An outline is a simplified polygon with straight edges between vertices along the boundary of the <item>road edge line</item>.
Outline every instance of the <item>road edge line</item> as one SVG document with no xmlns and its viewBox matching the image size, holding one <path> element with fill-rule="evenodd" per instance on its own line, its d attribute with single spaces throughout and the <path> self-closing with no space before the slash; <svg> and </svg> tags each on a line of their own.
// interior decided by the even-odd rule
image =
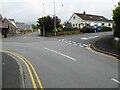
<svg viewBox="0 0 120 90">
<path fill-rule="evenodd" d="M 30 61 L 29 61 L 21 55 L 14 52 L 14 54 L 15 54 L 21 57 L 22 58 L 29 64 L 33 71 L 38 83 L 40 88 L 42 89 L 40 90 L 43 90 L 43 86 L 41 81 L 40 78 L 39 78 L 37 73 L 35 69 L 31 63 Z"/>
<path fill-rule="evenodd" d="M 22 84 L 21 83 L 21 88 L 25 88 L 25 78 L 24 80 L 25 77 L 23 68 L 21 63 L 17 60 L 16 59 L 17 57 L 14 56 L 8 53 L 8 55 L 14 58 L 14 61 L 15 59 L 17 63 L 18 63 L 20 70 L 20 75 L 22 79 L 23 80 L 20 80 Z M 6 52 L 6 54 L 7 54 L 7 53 Z"/>
<path fill-rule="evenodd" d="M 29 74 L 31 79 L 34 90 L 36 90 L 37 86 L 35 82 L 34 78 L 32 74 L 32 70 L 31 72 L 29 65 L 28 66 L 27 62 L 25 62 L 23 58 L 22 59 L 19 55 L 15 55 L 15 53 L 9 51 L 1 50 L 0 51 L 5 53 L 10 54 L 17 57 L 18 58 L 25 64 L 28 70 L 28 74 Z"/>
<path fill-rule="evenodd" d="M 105 53 L 101 52 L 100 51 L 93 48 L 92 45 L 93 44 L 88 44 L 88 46 L 86 48 L 90 51 L 97 54 L 111 58 L 115 59 L 119 61 L 120 60 L 115 57 Z"/>
<path fill-rule="evenodd" d="M 22 78 L 22 80 L 20 80 L 21 85 L 20 86 L 21 88 L 25 88 L 25 82 L 24 77 L 25 79 L 24 74 L 23 68 L 21 64 L 18 60 L 15 59 L 18 57 L 13 56 L 13 55 L 8 53 L 2 52 L 3 53 L 7 54 L 8 55 L 14 59 L 18 65 L 19 66 L 20 74 L 20 78 Z M 0 50 L 0 52 L 1 52 L 1 51 Z"/>
</svg>

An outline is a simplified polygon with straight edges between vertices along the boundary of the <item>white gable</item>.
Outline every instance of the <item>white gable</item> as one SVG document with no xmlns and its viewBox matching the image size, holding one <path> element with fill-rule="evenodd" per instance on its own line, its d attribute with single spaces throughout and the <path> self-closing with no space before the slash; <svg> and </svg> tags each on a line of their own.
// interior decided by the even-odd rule
<svg viewBox="0 0 120 90">
<path fill-rule="evenodd" d="M 79 16 L 74 13 L 70 19 L 69 20 L 70 23 L 75 23 L 73 24 L 77 23 L 80 23 L 84 21 L 79 17 Z"/>
<path fill-rule="evenodd" d="M 68 22 L 72 24 L 73 27 L 84 28 L 82 27 L 86 25 L 84 24 L 88 24 L 92 26 L 97 25 L 98 26 L 102 26 L 103 23 L 105 25 L 103 26 L 108 26 L 110 23 L 112 28 L 112 23 L 108 22 L 100 21 L 96 21 L 84 20 L 81 18 L 75 13 L 70 17 L 70 18 Z"/>
<path fill-rule="evenodd" d="M 8 19 L 8 21 L 12 24 L 17 28 L 18 28 L 15 22 Z"/>
</svg>

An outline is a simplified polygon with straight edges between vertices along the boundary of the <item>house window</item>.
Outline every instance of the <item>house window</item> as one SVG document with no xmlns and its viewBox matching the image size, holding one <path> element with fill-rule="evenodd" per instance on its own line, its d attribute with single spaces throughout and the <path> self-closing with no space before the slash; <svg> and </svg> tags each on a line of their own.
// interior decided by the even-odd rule
<svg viewBox="0 0 120 90">
<path fill-rule="evenodd" d="M 100 17 L 101 20 L 104 18 Z"/>
<path fill-rule="evenodd" d="M 110 22 L 108 25 L 109 26 L 111 26 Z"/>
<path fill-rule="evenodd" d="M 75 25 L 76 24 L 73 24 L 73 28 Z"/>
<path fill-rule="evenodd" d="M 79 23 L 79 25 L 79 30 L 81 27 Z"/>
<path fill-rule="evenodd" d="M 77 23 L 76 26 L 77 28 Z"/>
<path fill-rule="evenodd" d="M 104 26 L 104 23 L 102 23 L 102 26 Z"/>
<path fill-rule="evenodd" d="M 75 19 L 75 16 L 72 18 Z"/>
<path fill-rule="evenodd" d="M 91 19 L 94 17 L 90 16 Z"/>
</svg>

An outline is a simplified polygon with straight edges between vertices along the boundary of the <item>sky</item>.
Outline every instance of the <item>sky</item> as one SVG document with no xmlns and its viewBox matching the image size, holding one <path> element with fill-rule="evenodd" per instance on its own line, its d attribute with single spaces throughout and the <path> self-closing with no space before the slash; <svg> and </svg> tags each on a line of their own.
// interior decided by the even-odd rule
<svg viewBox="0 0 120 90">
<path fill-rule="evenodd" d="M 24 22 L 28 24 L 36 23 L 37 19 L 43 16 L 44 14 L 44 16 L 48 15 L 53 16 L 54 14 L 54 0 L 0 0 L 0 15 L 1 13 L 3 17 L 15 19 L 15 21 Z M 100 15 L 104 16 L 109 19 L 112 19 L 112 11 L 120 0 L 55 0 L 55 14 L 60 18 L 62 22 L 68 21 L 70 17 L 71 17 L 73 13 L 83 13 L 84 11 L 88 14 Z"/>
</svg>

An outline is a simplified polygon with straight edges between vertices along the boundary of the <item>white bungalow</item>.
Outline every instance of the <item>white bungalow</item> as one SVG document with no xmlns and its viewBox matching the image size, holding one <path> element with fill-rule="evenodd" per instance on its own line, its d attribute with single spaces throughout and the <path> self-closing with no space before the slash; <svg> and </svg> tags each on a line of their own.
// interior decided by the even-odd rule
<svg viewBox="0 0 120 90">
<path fill-rule="evenodd" d="M 84 11 L 83 14 L 79 13 L 73 13 L 73 14 L 70 18 L 68 22 L 70 22 L 71 23 L 73 27 L 78 27 L 79 29 L 82 28 L 87 24 L 89 24 L 91 26 L 101 26 L 112 27 L 112 21 L 111 21 L 106 18 L 102 16 L 88 14 L 87 15 Z"/>
</svg>

